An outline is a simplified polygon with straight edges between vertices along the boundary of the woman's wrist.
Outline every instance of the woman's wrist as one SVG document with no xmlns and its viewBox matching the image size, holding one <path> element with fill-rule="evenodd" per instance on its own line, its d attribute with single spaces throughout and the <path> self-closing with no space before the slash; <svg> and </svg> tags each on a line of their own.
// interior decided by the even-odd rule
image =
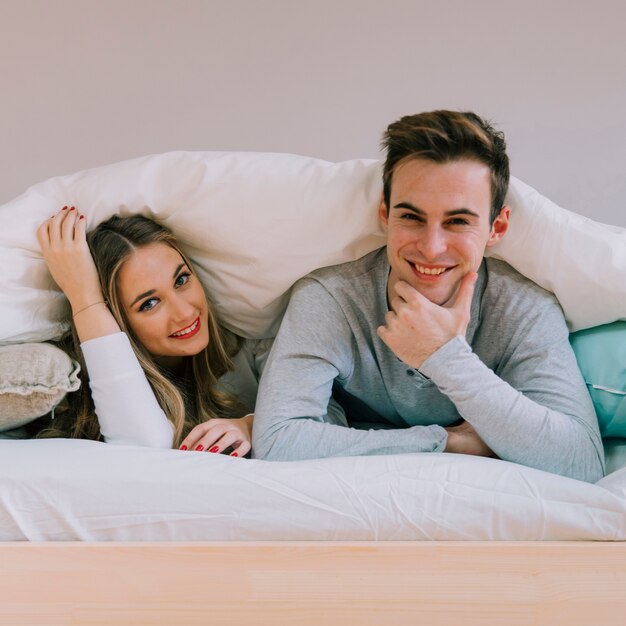
<svg viewBox="0 0 626 626">
<path fill-rule="evenodd" d="M 93 307 L 102 305 L 103 306 L 108 306 L 107 302 L 103 300 L 99 300 L 85 306 L 77 310 L 71 309 L 73 310 L 72 317 L 75 318 L 80 314 L 89 309 Z"/>
</svg>

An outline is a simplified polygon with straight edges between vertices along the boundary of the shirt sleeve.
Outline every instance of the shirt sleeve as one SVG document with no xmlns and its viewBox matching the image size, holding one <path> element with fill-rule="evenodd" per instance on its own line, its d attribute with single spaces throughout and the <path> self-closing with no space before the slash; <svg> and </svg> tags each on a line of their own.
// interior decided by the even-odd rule
<svg viewBox="0 0 626 626">
<path fill-rule="evenodd" d="M 89 375 L 91 392 L 102 435 L 107 443 L 165 448 L 171 448 L 173 443 L 173 427 L 162 410 L 134 353 L 126 333 L 116 333 L 85 341 L 81 346 Z"/>
<path fill-rule="evenodd" d="M 430 356 L 420 367 L 420 372 L 429 377 L 452 401 L 463 418 L 470 423 L 489 447 L 502 459 L 594 483 L 602 477 L 604 469 L 604 455 L 595 412 L 569 343 L 567 329 L 559 308 L 555 305 L 544 308 L 520 322 L 503 359 L 495 372 L 485 365 L 461 336 L 455 337 Z"/>
<path fill-rule="evenodd" d="M 348 379 L 352 371 L 352 349 L 353 335 L 341 308 L 323 286 L 313 279 L 305 279 L 296 285 L 260 382 L 253 433 L 253 451 L 255 457 L 273 460 L 291 460 L 341 456 L 390 454 L 443 451 L 447 441 L 447 434 L 441 426 L 416 426 L 400 429 L 361 430 L 349 427 L 344 411 L 331 397 L 334 380 Z"/>
<path fill-rule="evenodd" d="M 258 388 L 258 382 L 272 344 L 272 339 L 259 339 L 261 340 L 246 339 L 237 353 L 233 358 L 233 370 L 223 375 L 219 380 L 218 385 L 221 390 L 236 398 L 249 412 L 254 412 Z"/>
</svg>

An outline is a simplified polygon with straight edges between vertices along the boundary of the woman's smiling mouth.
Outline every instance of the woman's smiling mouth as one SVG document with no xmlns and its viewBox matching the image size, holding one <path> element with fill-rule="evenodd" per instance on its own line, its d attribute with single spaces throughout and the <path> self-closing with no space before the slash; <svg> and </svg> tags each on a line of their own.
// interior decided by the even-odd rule
<svg viewBox="0 0 626 626">
<path fill-rule="evenodd" d="M 200 329 L 200 318 L 198 317 L 191 325 L 173 333 L 168 337 L 175 339 L 187 339 L 191 337 L 197 333 Z"/>
</svg>

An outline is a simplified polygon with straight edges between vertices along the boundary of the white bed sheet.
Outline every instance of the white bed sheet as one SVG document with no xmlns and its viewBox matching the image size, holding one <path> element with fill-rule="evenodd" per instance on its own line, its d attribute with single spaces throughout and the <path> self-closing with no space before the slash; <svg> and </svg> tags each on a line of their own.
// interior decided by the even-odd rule
<svg viewBox="0 0 626 626">
<path fill-rule="evenodd" d="M 283 463 L 230 458 L 221 455 L 109 445 L 85 440 L 4 440 L 0 442 L 0 540 L 65 541 L 332 540 L 626 540 L 626 467 L 615 469 L 626 461 L 626 445 L 616 445 L 607 451 L 612 472 L 595 486 L 498 460 L 448 454 L 426 454 L 341 458 Z"/>
</svg>

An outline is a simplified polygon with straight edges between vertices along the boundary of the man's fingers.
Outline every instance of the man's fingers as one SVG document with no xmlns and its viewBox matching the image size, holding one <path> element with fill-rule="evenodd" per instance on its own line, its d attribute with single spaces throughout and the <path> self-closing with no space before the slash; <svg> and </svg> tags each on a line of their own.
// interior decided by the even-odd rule
<svg viewBox="0 0 626 626">
<path fill-rule="evenodd" d="M 408 303 L 413 300 L 420 302 L 429 300 L 418 291 L 413 287 L 404 281 L 397 281 L 394 286 L 394 289 L 400 298 L 404 301 Z"/>
<path fill-rule="evenodd" d="M 469 315 L 471 308 L 471 304 L 475 285 L 478 275 L 476 272 L 469 272 L 461 279 L 458 291 L 450 307 L 451 308 L 464 311 Z"/>
</svg>

